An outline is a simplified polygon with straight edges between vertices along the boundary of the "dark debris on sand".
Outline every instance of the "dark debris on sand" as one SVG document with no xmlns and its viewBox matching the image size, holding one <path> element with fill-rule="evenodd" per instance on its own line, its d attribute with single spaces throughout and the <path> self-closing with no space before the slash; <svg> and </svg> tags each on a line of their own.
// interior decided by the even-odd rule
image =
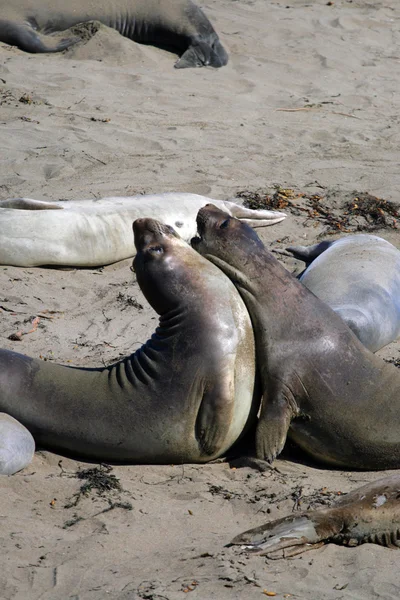
<svg viewBox="0 0 400 600">
<path fill-rule="evenodd" d="M 394 358 L 388 359 L 384 358 L 384 361 L 388 363 L 392 364 L 397 367 L 400 368 L 400 359 L 396 359 Z"/>
<path fill-rule="evenodd" d="M 96 516 L 110 511 L 117 508 L 128 510 L 132 510 L 134 506 L 129 502 L 122 502 L 119 495 L 121 493 L 126 493 L 123 489 L 118 478 L 110 472 L 114 469 L 110 465 L 102 464 L 98 467 L 94 467 L 86 469 L 81 469 L 69 476 L 75 477 L 81 480 L 86 480 L 81 485 L 79 491 L 73 495 L 70 501 L 65 504 L 64 508 L 67 509 L 76 507 L 80 500 L 84 497 L 88 497 L 91 492 L 95 491 L 97 496 L 107 501 L 108 506 L 92 516 Z M 87 519 L 87 518 L 74 513 L 71 519 L 67 519 L 62 528 L 66 529 L 73 526 L 78 523 Z M 62 470 L 62 474 L 67 473 Z"/>
<path fill-rule="evenodd" d="M 338 209 L 335 202 L 326 202 L 330 196 L 329 192 L 322 194 L 299 192 L 292 189 L 276 186 L 272 195 L 262 190 L 252 191 L 239 191 L 236 195 L 244 200 L 244 206 L 253 209 L 263 209 L 286 210 L 295 215 L 307 215 L 303 227 L 315 226 L 319 223 L 326 227 L 320 235 L 339 233 L 370 232 L 385 228 L 398 229 L 397 221 L 400 217 L 400 208 L 395 203 L 372 195 L 367 192 L 354 192 L 350 195 L 350 199 L 345 201 Z"/>
<path fill-rule="evenodd" d="M 91 491 L 96 491 L 98 496 L 104 497 L 107 492 L 117 491 L 122 492 L 123 490 L 119 480 L 115 475 L 111 473 L 112 469 L 111 465 L 101 464 L 101 466 L 77 471 L 73 476 L 81 480 L 86 480 L 81 485 L 79 491 L 73 496 L 73 500 L 66 504 L 64 508 L 70 508 L 76 506 L 83 497 L 88 497 Z"/>
</svg>

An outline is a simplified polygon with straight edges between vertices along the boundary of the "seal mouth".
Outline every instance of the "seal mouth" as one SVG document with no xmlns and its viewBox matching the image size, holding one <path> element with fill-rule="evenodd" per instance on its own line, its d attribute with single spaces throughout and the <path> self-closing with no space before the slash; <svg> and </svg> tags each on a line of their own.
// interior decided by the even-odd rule
<svg viewBox="0 0 400 600">
<path fill-rule="evenodd" d="M 180 237 L 172 227 L 166 224 L 151 218 L 139 218 L 134 221 L 132 227 L 133 228 L 134 240 L 137 252 L 143 251 L 152 246 L 164 243 L 167 239 L 176 238 L 180 239 Z"/>
</svg>

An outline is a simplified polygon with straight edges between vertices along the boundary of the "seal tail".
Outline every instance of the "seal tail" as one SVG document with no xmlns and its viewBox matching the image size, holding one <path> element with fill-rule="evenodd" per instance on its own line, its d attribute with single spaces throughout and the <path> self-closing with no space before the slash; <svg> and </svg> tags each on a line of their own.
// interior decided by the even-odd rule
<svg viewBox="0 0 400 600">
<path fill-rule="evenodd" d="M 270 559 L 285 558 L 322 546 L 326 538 L 339 534 L 341 527 L 341 521 L 335 518 L 333 509 L 324 509 L 310 513 L 302 513 L 297 516 L 288 516 L 247 531 L 237 536 L 232 540 L 231 544 L 240 545 L 258 555 L 265 555 Z"/>
<path fill-rule="evenodd" d="M 80 38 L 73 38 L 63 39 L 54 46 L 45 44 L 39 35 L 31 26 L 15 23 L 8 21 L 0 20 L 0 40 L 5 43 L 10 45 L 19 47 L 22 51 L 33 53 L 48 53 L 59 52 L 64 50 L 78 41 L 80 41 Z"/>
</svg>

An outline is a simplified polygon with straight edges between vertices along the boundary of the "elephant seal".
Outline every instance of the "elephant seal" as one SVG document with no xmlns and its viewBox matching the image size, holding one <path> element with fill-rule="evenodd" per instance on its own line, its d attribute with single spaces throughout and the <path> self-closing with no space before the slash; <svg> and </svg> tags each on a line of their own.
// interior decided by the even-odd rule
<svg viewBox="0 0 400 600">
<path fill-rule="evenodd" d="M 152 219 L 138 219 L 133 224 L 137 254 L 133 263 L 138 283 L 148 301 L 160 316 L 159 325 L 151 339 L 133 354 L 106 368 L 78 368 L 49 363 L 7 350 L 0 350 L 0 411 L 11 416 L 29 430 L 38 445 L 96 460 L 142 463 L 163 463 L 206 462 L 223 454 L 241 435 L 255 415 L 258 398 L 255 386 L 255 343 L 249 315 L 236 289 L 222 272 L 199 255 L 168 226 Z"/>
<path fill-rule="evenodd" d="M 0 0 L 0 41 L 16 46 L 25 51 L 34 53 L 43 52 L 58 52 L 76 43 L 81 38 L 68 38 L 56 43 L 50 34 L 62 32 L 80 23 L 91 21 L 98 21 L 107 26 L 115 29 L 124 36 L 138 42 L 173 48 L 182 54 L 174 67 L 179 68 L 210 66 L 217 68 L 227 64 L 228 56 L 210 22 L 201 9 L 190 0 L 95 0 L 70 0 L 66 3 L 61 0 L 38 0 L 34 2 L 27 0 Z"/>
<path fill-rule="evenodd" d="M 33 437 L 29 431 L 20 423 L 17 420 L 5 413 L 0 413 L 0 474 L 7 475 L 11 475 L 20 470 L 30 463 L 33 457 L 35 450 L 35 442 Z"/>
<path fill-rule="evenodd" d="M 360 234 L 347 236 L 334 241 L 325 241 L 309 247 L 297 246 L 286 248 L 296 259 L 306 261 L 307 267 L 299 278 L 306 287 L 338 313 L 364 345 L 373 353 L 400 337 L 400 251 L 384 239 L 373 235 Z"/>
<path fill-rule="evenodd" d="M 269 558 L 285 558 L 322 546 L 325 540 L 350 546 L 356 546 L 363 543 L 374 543 L 391 548 L 400 548 L 400 474 L 394 474 L 363 486 L 338 498 L 331 507 L 305 511 L 276 520 L 247 531 L 235 537 L 230 544 L 242 546 L 256 554 L 265 555 Z"/>
<path fill-rule="evenodd" d="M 194 194 L 178 193 L 161 194 L 126 197 L 111 197 L 99 199 L 47 202 L 25 198 L 19 198 L 0 201 L 0 264 L 29 267 L 34 266 L 49 265 L 85 267 L 98 267 L 134 256 L 135 250 L 132 233 L 132 222 L 139 217 L 151 217 L 162 221 L 179 230 L 181 237 L 189 242 L 196 232 L 196 216 L 199 209 L 211 202 L 239 218 L 244 219 L 252 226 L 266 226 L 282 221 L 286 215 L 282 212 L 263 210 L 251 210 L 229 201 L 216 200 Z"/>
<path fill-rule="evenodd" d="M 197 218 L 199 238 L 192 240 L 192 244 L 200 253 L 222 269 L 233 281 L 245 302 L 251 317 L 255 334 L 257 354 L 263 390 L 263 399 L 256 435 L 256 451 L 258 458 L 272 461 L 282 450 L 288 433 L 297 444 L 319 461 L 343 468 L 379 469 L 400 468 L 400 371 L 394 366 L 386 363 L 364 347 L 340 316 L 313 294 L 285 269 L 263 245 L 254 230 L 211 205 L 200 210 Z"/>
</svg>

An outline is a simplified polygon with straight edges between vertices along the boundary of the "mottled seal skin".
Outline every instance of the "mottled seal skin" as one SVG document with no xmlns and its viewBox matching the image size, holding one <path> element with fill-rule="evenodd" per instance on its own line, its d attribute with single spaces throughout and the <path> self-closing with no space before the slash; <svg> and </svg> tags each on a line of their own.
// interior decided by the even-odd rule
<svg viewBox="0 0 400 600">
<path fill-rule="evenodd" d="M 283 267 L 263 245 L 254 230 L 211 205 L 199 211 L 197 221 L 200 238 L 191 241 L 195 248 L 223 270 L 234 282 L 249 310 L 256 338 L 257 359 L 262 379 L 263 399 L 256 435 L 256 451 L 259 458 L 271 461 L 281 452 L 288 434 L 302 448 L 319 461 L 346 468 L 372 469 L 400 468 L 400 370 L 386 363 L 365 348 L 346 324 L 333 310 L 314 295 Z"/>
<path fill-rule="evenodd" d="M 286 215 L 277 211 L 247 209 L 233 202 L 212 199 L 195 194 L 181 193 L 167 193 L 161 194 L 53 202 L 49 202 L 25 198 L 16 198 L 0 201 L 0 264 L 28 267 L 46 265 L 86 267 L 94 267 L 101 266 L 134 256 L 135 250 L 132 233 L 132 221 L 141 217 L 149 217 L 157 219 L 175 228 L 183 239 L 189 241 L 196 232 L 196 217 L 199 209 L 210 202 L 254 226 L 268 226 L 282 221 Z"/>
<path fill-rule="evenodd" d="M 265 555 L 269 558 L 283 558 L 295 555 L 320 546 L 325 542 L 332 542 L 353 546 L 365 543 L 375 543 L 391 548 L 400 548 L 400 474 L 395 474 L 365 485 L 349 493 L 339 497 L 330 508 L 324 508 L 302 512 L 276 520 L 247 531 L 235 537 L 230 544 L 241 545 L 256 554 Z"/>
<path fill-rule="evenodd" d="M 304 285 L 340 315 L 364 345 L 373 353 L 400 337 L 400 251 L 384 239 L 373 235 L 360 234 L 347 236 L 334 241 L 325 241 L 309 247 L 299 246 L 286 248 L 295 258 L 306 262 L 307 268 L 299 278 Z"/>
<path fill-rule="evenodd" d="M 77 42 L 80 38 L 68 38 L 55 43 L 51 35 L 65 30 L 80 23 L 91 21 L 98 21 L 116 30 L 129 39 L 139 42 L 174 48 L 183 54 L 174 66 L 178 68 L 210 66 L 217 68 L 227 64 L 228 56 L 210 22 L 201 9 L 190 0 L 95 0 L 69 0 L 65 2 L 58 0 L 0 0 L 0 41 L 16 46 L 25 51 L 34 53 L 43 52 L 58 52 Z"/>
<path fill-rule="evenodd" d="M 258 398 L 255 388 L 255 351 L 254 338 L 249 315 L 236 289 L 221 271 L 200 256 L 169 227 L 151 219 L 140 219 L 134 222 L 135 242 L 137 249 L 134 265 L 138 282 L 148 301 L 160 316 L 159 325 L 151 339 L 132 355 L 106 368 L 76 368 L 53 364 L 5 350 L 0 350 L 0 411 L 12 416 L 28 429 L 38 445 L 92 459 L 136 463 L 165 463 L 206 462 L 223 454 L 241 435 L 257 410 Z"/>
</svg>

